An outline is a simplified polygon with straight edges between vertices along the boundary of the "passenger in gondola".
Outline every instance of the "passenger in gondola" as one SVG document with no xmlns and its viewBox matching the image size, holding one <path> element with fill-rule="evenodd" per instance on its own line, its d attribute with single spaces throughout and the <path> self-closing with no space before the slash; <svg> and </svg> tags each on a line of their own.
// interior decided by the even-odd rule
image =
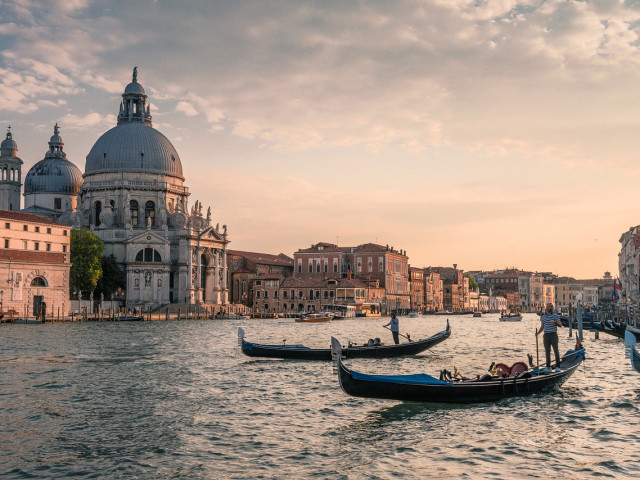
<svg viewBox="0 0 640 480">
<path fill-rule="evenodd" d="M 395 311 L 392 312 L 392 317 L 388 324 L 384 325 L 384 327 L 390 327 L 395 345 L 399 344 L 399 321 L 396 315 Z"/>
<path fill-rule="evenodd" d="M 551 363 L 550 359 L 551 355 L 551 348 L 553 348 L 556 362 L 556 371 L 559 371 L 560 359 L 558 344 L 559 340 L 558 338 L 557 327 L 563 326 L 557 313 L 554 313 L 554 309 L 553 304 L 549 303 L 547 305 L 545 314 L 541 316 L 541 323 L 540 327 L 536 332 L 536 336 L 544 331 L 543 342 L 545 350 L 546 362 L 546 370 L 551 371 Z"/>
</svg>

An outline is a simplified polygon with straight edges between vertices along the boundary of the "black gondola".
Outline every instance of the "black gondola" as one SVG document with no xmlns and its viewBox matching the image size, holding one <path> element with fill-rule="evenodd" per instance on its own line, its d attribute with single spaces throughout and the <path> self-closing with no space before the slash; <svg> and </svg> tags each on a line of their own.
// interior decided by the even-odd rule
<svg viewBox="0 0 640 480">
<path fill-rule="evenodd" d="M 631 362 L 632 366 L 636 372 L 640 373 L 640 351 L 637 345 L 633 345 L 632 347 L 631 345 Z"/>
<path fill-rule="evenodd" d="M 125 315 L 117 317 L 116 316 L 116 321 L 143 321 L 144 319 L 145 318 L 141 315 Z"/>
<path fill-rule="evenodd" d="M 370 345 L 350 345 L 341 350 L 346 358 L 387 358 L 419 354 L 449 338 L 451 331 L 448 320 L 446 329 L 428 338 L 399 344 L 378 344 L 374 342 Z M 246 355 L 252 357 L 280 358 L 285 359 L 316 360 L 332 360 L 331 348 L 312 348 L 301 345 L 270 345 L 247 342 L 244 338 L 244 330 L 238 327 L 238 341 L 242 351 Z"/>
<path fill-rule="evenodd" d="M 609 320 L 602 322 L 592 322 L 592 330 L 602 332 L 614 336 L 618 338 L 625 338 L 626 323 L 615 323 Z"/>
<path fill-rule="evenodd" d="M 340 342 L 332 338 L 332 347 L 335 357 L 340 385 L 347 394 L 359 397 L 435 403 L 475 403 L 500 400 L 509 397 L 520 396 L 552 390 L 563 384 L 573 373 L 582 362 L 585 357 L 584 349 L 570 351 L 562 358 L 559 370 L 546 373 L 540 368 L 524 372 L 514 377 L 498 377 L 487 374 L 477 379 L 452 381 L 438 379 L 426 374 L 404 375 L 374 375 L 361 373 L 348 369 L 342 361 Z"/>
</svg>

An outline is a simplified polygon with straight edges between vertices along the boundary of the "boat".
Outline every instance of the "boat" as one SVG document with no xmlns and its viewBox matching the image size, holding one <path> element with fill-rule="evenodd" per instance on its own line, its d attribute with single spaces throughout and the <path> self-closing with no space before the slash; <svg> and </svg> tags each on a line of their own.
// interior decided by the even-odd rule
<svg viewBox="0 0 640 480">
<path fill-rule="evenodd" d="M 626 324 L 624 323 L 616 323 L 610 320 L 599 322 L 592 322 L 592 330 L 609 334 L 618 338 L 625 338 Z"/>
<path fill-rule="evenodd" d="M 364 345 L 355 345 L 350 343 L 347 347 L 342 348 L 342 355 L 346 358 L 387 358 L 419 354 L 449 338 L 451 329 L 447 321 L 446 329 L 428 338 L 399 344 L 391 344 L 387 345 L 373 340 Z M 332 360 L 331 348 L 312 348 L 302 345 L 272 345 L 247 342 L 244 338 L 244 330 L 239 326 L 238 331 L 238 340 L 242 353 L 251 357 L 257 357 L 291 359 L 308 360 Z"/>
<path fill-rule="evenodd" d="M 522 319 L 522 315 L 518 313 L 508 312 L 510 313 L 505 313 L 503 312 L 500 317 L 500 321 L 521 321 Z"/>
<path fill-rule="evenodd" d="M 474 312 L 473 315 L 473 317 L 477 318 L 482 317 L 482 313 L 480 312 Z"/>
<path fill-rule="evenodd" d="M 311 313 L 295 319 L 295 322 L 304 323 L 313 323 L 330 322 L 334 316 L 328 313 L 324 312 L 322 313 Z"/>
<path fill-rule="evenodd" d="M 325 304 L 321 306 L 323 309 L 333 315 L 333 320 L 340 320 L 345 319 L 356 318 L 356 311 L 355 306 L 351 305 L 341 304 Z"/>
<path fill-rule="evenodd" d="M 251 316 L 252 319 L 278 319 L 279 317 L 277 313 L 252 313 Z"/>
<path fill-rule="evenodd" d="M 140 315 L 124 315 L 116 317 L 116 321 L 143 321 L 144 317 Z"/>
<path fill-rule="evenodd" d="M 12 323 L 19 324 L 40 324 L 43 322 L 39 319 L 33 318 L 15 318 Z"/>
<path fill-rule="evenodd" d="M 415 311 L 411 311 L 406 315 L 410 318 L 419 318 L 420 315 L 416 312 Z"/>
<path fill-rule="evenodd" d="M 458 403 L 462 404 L 494 401 L 517 396 L 521 396 L 548 391 L 558 388 L 574 373 L 586 356 L 583 348 L 568 351 L 562 358 L 558 369 L 549 371 L 539 367 L 524 371 L 509 377 L 507 372 L 500 375 L 485 374 L 474 379 L 453 378 L 443 374 L 446 370 L 437 378 L 427 374 L 393 375 L 379 375 L 362 373 L 349 369 L 344 365 L 342 351 L 339 341 L 332 337 L 332 350 L 340 384 L 345 393 L 357 397 L 419 402 L 442 403 Z"/>
<path fill-rule="evenodd" d="M 631 348 L 631 362 L 632 366 L 636 372 L 640 373 L 640 351 L 637 345 L 633 345 Z"/>
</svg>

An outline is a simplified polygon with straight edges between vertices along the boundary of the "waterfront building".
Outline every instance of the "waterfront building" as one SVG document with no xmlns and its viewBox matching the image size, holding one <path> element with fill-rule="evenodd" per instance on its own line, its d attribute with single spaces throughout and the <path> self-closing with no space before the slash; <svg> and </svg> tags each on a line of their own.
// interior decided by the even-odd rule
<svg viewBox="0 0 640 480">
<path fill-rule="evenodd" d="M 442 308 L 446 311 L 457 312 L 470 310 L 469 289 L 469 279 L 464 274 L 463 270 L 457 268 L 457 264 L 454 264 L 453 267 L 427 267 L 425 270 L 429 273 L 437 273 L 442 281 Z"/>
<path fill-rule="evenodd" d="M 255 292 L 253 288 L 255 284 L 254 280 L 259 277 L 265 275 L 274 275 L 281 279 L 287 278 L 293 276 L 293 259 L 283 254 L 276 255 L 264 253 L 233 250 L 228 250 L 227 254 L 228 270 L 230 272 L 229 291 L 229 298 L 232 303 L 242 304 L 248 307 L 254 307 Z"/>
<path fill-rule="evenodd" d="M 410 309 L 414 311 L 420 312 L 424 310 L 426 302 L 425 298 L 426 286 L 425 275 L 424 268 L 420 268 L 409 266 L 410 282 Z"/>
<path fill-rule="evenodd" d="M 556 297 L 555 285 L 545 282 L 543 284 L 543 303 L 545 306 L 551 302 L 555 307 Z"/>
<path fill-rule="evenodd" d="M 13 138 L 9 127 L 7 131 L 5 140 L 0 144 L 0 210 L 20 211 L 21 175 L 21 169 L 23 162 L 17 155 L 18 147 Z"/>
<path fill-rule="evenodd" d="M 68 226 L 26 213 L 4 210 L 0 210 L 0 229 L 2 233 L 0 247 L 0 309 L 6 316 L 21 317 L 38 315 L 45 312 L 49 315 L 64 316 L 70 307 L 69 296 L 70 248 L 70 230 Z"/>
<path fill-rule="evenodd" d="M 214 224 L 210 207 L 203 214 L 203 204 L 197 200 L 189 207 L 190 192 L 185 184 L 180 157 L 171 142 L 154 127 L 145 89 L 137 80 L 137 69 L 134 68 L 132 80 L 125 88 L 119 107 L 116 126 L 101 135 L 88 153 L 83 174 L 66 157 L 57 123 L 44 158 L 32 167 L 25 178 L 25 211 L 77 229 L 89 229 L 104 242 L 106 256 L 113 255 L 125 272 L 126 280 L 125 305 L 129 307 L 156 307 L 170 303 L 192 303 L 218 305 L 228 303 L 227 249 L 230 241 L 226 225 Z M 17 146 L 9 131 L 2 145 L 0 189 L 10 211 L 19 209 L 20 168 L 22 161 L 16 156 Z"/>
<path fill-rule="evenodd" d="M 365 284 L 366 302 L 377 306 L 378 311 L 389 312 L 393 310 L 406 310 L 410 308 L 409 272 L 408 257 L 404 251 L 397 250 L 392 247 L 369 243 L 364 244 L 353 247 L 340 247 L 334 244 L 321 242 L 304 249 L 300 249 L 294 253 L 294 276 L 299 279 L 343 279 L 349 277 Z"/>
<path fill-rule="evenodd" d="M 555 292 L 555 305 L 557 310 L 565 312 L 572 308 L 576 307 L 578 294 L 583 294 L 583 285 L 575 279 L 570 277 L 560 277 L 554 280 Z"/>
<path fill-rule="evenodd" d="M 630 303 L 637 304 L 640 300 L 640 254 L 640 226 L 631 227 L 627 232 L 622 234 L 619 240 L 621 244 L 621 249 L 618 258 L 619 278 L 622 288 L 620 303 Z"/>
<path fill-rule="evenodd" d="M 426 312 L 437 312 L 443 310 L 443 281 L 441 278 L 439 273 L 434 271 L 429 271 L 428 269 L 424 269 L 425 289 L 425 308 Z"/>
</svg>

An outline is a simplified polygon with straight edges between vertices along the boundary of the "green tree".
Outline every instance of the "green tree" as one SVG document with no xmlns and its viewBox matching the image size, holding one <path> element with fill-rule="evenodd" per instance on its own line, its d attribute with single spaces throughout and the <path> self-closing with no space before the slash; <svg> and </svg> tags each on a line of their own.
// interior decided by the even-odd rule
<svg viewBox="0 0 640 480">
<path fill-rule="evenodd" d="M 465 276 L 469 278 L 469 288 L 472 290 L 477 290 L 478 286 L 478 285 L 475 279 L 470 273 L 466 273 Z"/>
<path fill-rule="evenodd" d="M 102 257 L 102 274 L 98 282 L 95 293 L 98 295 L 103 293 L 105 299 L 110 299 L 112 294 L 116 292 L 118 288 L 125 289 L 126 285 L 125 273 L 117 262 L 115 257 L 112 255 Z"/>
<path fill-rule="evenodd" d="M 71 290 L 78 290 L 87 293 L 94 291 L 98 281 L 102 274 L 102 258 L 104 251 L 104 245 L 101 239 L 93 233 L 87 230 L 75 230 L 71 230 L 70 247 L 70 258 L 72 265 L 70 273 L 70 286 Z"/>
</svg>

